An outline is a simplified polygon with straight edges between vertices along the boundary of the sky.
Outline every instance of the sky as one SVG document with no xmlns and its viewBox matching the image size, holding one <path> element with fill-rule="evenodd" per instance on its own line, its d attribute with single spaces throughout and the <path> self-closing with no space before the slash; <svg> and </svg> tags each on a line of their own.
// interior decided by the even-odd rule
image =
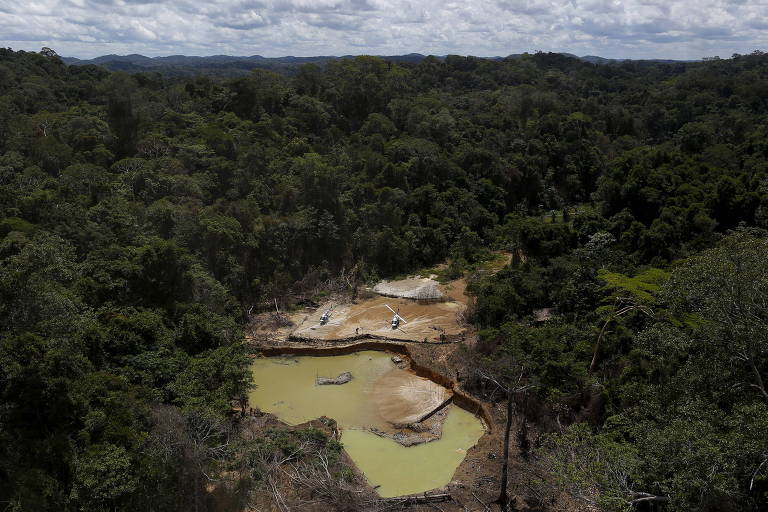
<svg viewBox="0 0 768 512">
<path fill-rule="evenodd" d="M 417 0 L 0 0 L 0 45 L 18 50 L 38 51 L 46 45 L 64 56 L 87 58 L 108 54 L 182 55 L 260 55 L 268 57 L 365 54 L 382 55 L 410 54 L 500 56 L 523 52 L 550 51 L 618 58 L 700 59 L 768 49 L 768 0 L 467 0 L 461 1 Z"/>
</svg>

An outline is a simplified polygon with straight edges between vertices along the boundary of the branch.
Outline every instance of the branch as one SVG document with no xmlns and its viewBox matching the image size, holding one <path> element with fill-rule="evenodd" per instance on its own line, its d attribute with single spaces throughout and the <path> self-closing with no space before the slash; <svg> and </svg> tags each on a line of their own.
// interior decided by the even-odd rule
<svg viewBox="0 0 768 512">
<path fill-rule="evenodd" d="M 755 471 L 752 476 L 750 483 L 749 490 L 752 491 L 754 483 L 754 481 L 756 477 L 763 465 L 765 465 L 768 461 L 768 457 L 766 457 L 760 464 Z"/>
<path fill-rule="evenodd" d="M 767 392 L 761 375 L 752 358 L 750 356 L 747 361 L 751 368 L 755 377 L 756 383 L 751 386 L 756 388 L 760 391 L 764 398 L 768 400 L 768 392 Z"/>
<path fill-rule="evenodd" d="M 476 495 L 474 491 L 471 491 L 473 497 L 483 506 L 485 511 L 488 512 L 490 512 L 490 509 L 487 504 L 486 504 Z"/>
<path fill-rule="evenodd" d="M 662 496 L 641 492 L 632 492 L 631 495 L 632 499 L 631 504 L 634 505 L 645 502 L 653 502 L 666 503 L 670 502 L 670 496 Z"/>
<path fill-rule="evenodd" d="M 500 390 L 501 390 L 508 394 L 521 393 L 533 388 L 537 386 L 534 384 L 519 385 L 525 373 L 525 368 L 521 366 L 520 373 L 517 378 L 514 386 L 506 385 L 502 384 L 497 377 L 485 370 L 479 369 L 478 368 L 477 373 L 481 378 L 491 382 Z"/>
</svg>

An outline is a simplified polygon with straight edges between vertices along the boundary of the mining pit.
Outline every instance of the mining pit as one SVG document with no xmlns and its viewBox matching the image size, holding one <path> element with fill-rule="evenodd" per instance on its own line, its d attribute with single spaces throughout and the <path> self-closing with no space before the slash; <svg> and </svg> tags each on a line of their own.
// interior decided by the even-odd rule
<svg viewBox="0 0 768 512">
<path fill-rule="evenodd" d="M 335 419 L 342 433 L 341 440 L 348 454 L 382 498 L 427 491 L 447 484 L 467 452 L 485 432 L 483 422 L 471 412 L 450 403 L 454 391 L 408 369 L 401 369 L 388 352 L 366 350 L 343 355 L 300 356 L 291 355 L 255 358 L 252 365 L 256 387 L 249 396 L 249 404 L 274 415 L 286 423 L 295 425 L 323 416 Z M 355 377 L 342 385 L 317 385 L 318 376 L 339 374 L 350 372 Z"/>
<path fill-rule="evenodd" d="M 468 500 L 484 505 L 492 500 L 499 469 L 498 447 L 503 436 L 504 411 L 470 396 L 461 387 L 462 378 L 468 370 L 456 356 L 463 345 L 472 346 L 476 335 L 465 327 L 464 314 L 469 302 L 464 278 L 437 286 L 442 297 L 424 300 L 376 295 L 371 288 L 362 290 L 354 301 L 334 296 L 314 310 L 295 311 L 280 318 L 290 320 L 279 325 L 255 321 L 246 340 L 254 352 L 254 379 L 258 387 L 250 396 L 250 405 L 272 413 L 285 423 L 297 425 L 326 415 L 337 421 L 346 453 L 382 498 L 398 496 L 452 496 L 456 503 L 445 510 L 467 510 Z M 408 280 L 387 282 L 377 288 L 383 293 L 408 297 L 419 287 L 433 286 L 418 276 Z M 318 377 L 333 378 L 349 371 L 354 378 L 342 385 L 315 385 Z M 314 371 L 305 367 L 292 376 L 290 368 L 305 358 L 322 363 Z M 391 328 L 392 312 L 387 304 L 405 319 L 396 330 Z M 310 390 L 317 388 L 331 392 L 320 397 Z M 321 325 L 321 316 L 330 309 L 327 325 Z M 396 370 L 404 370 L 408 377 L 396 377 Z M 428 384 L 412 385 L 416 376 Z M 365 356 L 370 350 L 381 356 Z M 338 356 L 352 356 L 346 361 Z"/>
</svg>

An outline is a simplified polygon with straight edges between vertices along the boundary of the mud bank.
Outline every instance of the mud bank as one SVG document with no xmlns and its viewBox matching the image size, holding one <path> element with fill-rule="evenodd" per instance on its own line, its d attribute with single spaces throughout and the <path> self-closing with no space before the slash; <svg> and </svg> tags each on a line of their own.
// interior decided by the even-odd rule
<svg viewBox="0 0 768 512">
<path fill-rule="evenodd" d="M 397 343 L 414 343 L 432 345 L 445 345 L 455 343 L 460 336 L 455 335 L 448 337 L 447 335 L 445 341 L 428 341 L 400 338 L 366 333 L 364 334 L 354 335 L 340 339 L 322 339 L 292 334 L 288 336 L 288 341 L 299 343 L 311 344 L 320 342 L 331 342 L 348 343 L 352 341 L 365 340 L 374 340 L 387 341 Z"/>
<path fill-rule="evenodd" d="M 432 412 L 430 417 L 417 423 L 402 425 L 394 425 L 398 430 L 396 433 L 388 432 L 373 428 L 367 429 L 371 432 L 381 437 L 390 439 L 405 447 L 413 446 L 438 440 L 442 437 L 443 425 L 446 416 L 450 405 L 447 401 L 440 409 Z M 405 433 L 406 430 L 411 433 Z"/>
<path fill-rule="evenodd" d="M 362 341 L 362 342 L 326 347 L 288 346 L 282 347 L 262 347 L 256 348 L 254 356 L 260 355 L 267 356 L 293 355 L 298 356 L 329 356 L 346 355 L 366 350 L 372 350 L 396 353 L 408 359 L 410 370 L 418 376 L 427 378 L 453 392 L 452 403 L 465 410 L 479 417 L 483 422 L 485 427 L 489 433 L 492 431 L 494 423 L 490 408 L 485 404 L 462 390 L 457 382 L 431 369 L 416 363 L 408 347 L 403 344 L 380 341 Z"/>
</svg>

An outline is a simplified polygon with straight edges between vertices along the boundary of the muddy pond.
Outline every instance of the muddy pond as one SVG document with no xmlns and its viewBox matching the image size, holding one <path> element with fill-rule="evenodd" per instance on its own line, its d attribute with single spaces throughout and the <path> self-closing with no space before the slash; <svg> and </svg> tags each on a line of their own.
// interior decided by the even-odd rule
<svg viewBox="0 0 768 512">
<path fill-rule="evenodd" d="M 249 396 L 251 406 L 273 414 L 288 424 L 295 425 L 323 416 L 335 419 L 342 432 L 341 442 L 349 455 L 382 498 L 423 492 L 448 484 L 466 453 L 485 432 L 482 422 L 473 414 L 455 405 L 439 408 L 450 396 L 445 389 L 397 368 L 388 353 L 377 351 L 360 351 L 349 355 L 321 356 L 264 357 L 255 359 L 252 368 L 256 387 Z M 410 418 L 423 416 L 436 409 L 441 417 L 442 433 L 439 439 L 407 447 L 391 439 L 374 434 L 371 429 L 393 433 L 392 414 Z M 316 385 L 318 377 L 334 378 L 345 372 L 351 372 L 353 380 L 341 385 Z"/>
</svg>

